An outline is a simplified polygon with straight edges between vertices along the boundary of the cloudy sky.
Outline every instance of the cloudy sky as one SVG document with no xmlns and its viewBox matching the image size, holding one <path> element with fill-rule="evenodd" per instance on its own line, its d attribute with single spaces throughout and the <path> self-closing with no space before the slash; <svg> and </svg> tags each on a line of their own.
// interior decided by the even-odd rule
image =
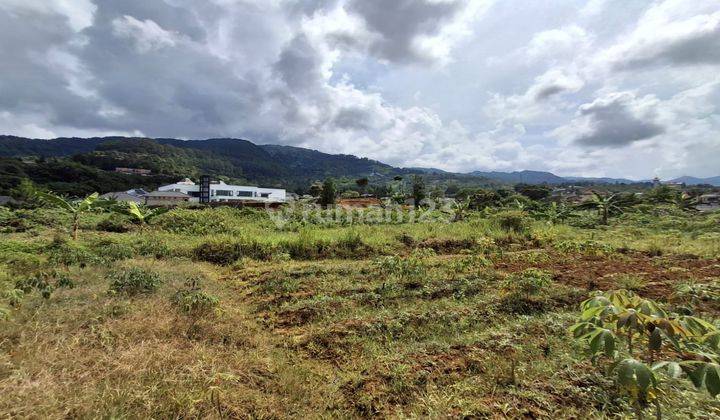
<svg viewBox="0 0 720 420">
<path fill-rule="evenodd" d="M 0 133 L 42 138 L 61 136 L 129 135 L 188 138 L 239 137 L 259 143 L 277 143 L 370 157 L 398 166 L 424 166 L 456 171 L 544 169 L 561 175 L 616 176 L 636 178 L 720 175 L 720 0 L 541 0 L 0 0 Z"/>
</svg>

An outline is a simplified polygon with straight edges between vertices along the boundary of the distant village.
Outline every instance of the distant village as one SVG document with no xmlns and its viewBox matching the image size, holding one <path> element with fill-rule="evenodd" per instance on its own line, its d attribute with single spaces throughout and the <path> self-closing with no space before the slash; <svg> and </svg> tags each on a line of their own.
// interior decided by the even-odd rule
<svg viewBox="0 0 720 420">
<path fill-rule="evenodd" d="M 143 189 L 132 189 L 127 191 L 111 192 L 102 195 L 101 197 L 121 201 L 130 201 L 150 206 L 174 206 L 186 203 L 221 204 L 234 205 L 261 206 L 269 205 L 276 206 L 299 199 L 312 199 L 311 196 L 299 196 L 282 189 L 228 184 L 204 175 L 197 183 L 187 177 L 175 183 L 162 186 L 155 191 L 147 191 Z M 591 186 L 570 186 L 553 187 L 548 198 L 552 201 L 579 204 L 592 198 L 594 190 Z M 388 199 L 383 197 L 376 197 L 366 194 L 359 197 L 341 198 L 337 204 L 343 207 L 367 207 L 382 206 Z M 720 209 L 720 193 L 709 192 L 697 197 L 696 209 L 700 211 L 714 211 Z M 133 175 L 150 176 L 152 171 L 145 169 L 117 167 L 115 172 Z M 663 183 L 656 177 L 653 181 L 654 188 L 663 185 L 679 189 L 685 188 L 683 184 L 675 183 Z"/>
</svg>

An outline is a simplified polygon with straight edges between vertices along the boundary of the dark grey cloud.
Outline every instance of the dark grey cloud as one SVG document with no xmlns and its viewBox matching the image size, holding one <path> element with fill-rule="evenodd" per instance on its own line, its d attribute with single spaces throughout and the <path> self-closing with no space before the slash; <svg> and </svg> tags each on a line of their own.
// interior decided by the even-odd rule
<svg viewBox="0 0 720 420">
<path fill-rule="evenodd" d="M 74 38 L 66 17 L 52 14 L 33 14 L 20 11 L 12 14 L 0 9 L 0 50 L 4 54 L 0 64 L 0 111 L 8 111 L 16 113 L 40 113 L 46 116 L 49 121 L 59 124 L 84 124 L 88 117 L 95 114 L 99 106 L 96 101 L 82 97 L 72 90 L 61 64 L 52 62 L 49 56 L 51 51 L 61 52 Z"/>
<path fill-rule="evenodd" d="M 357 107 L 347 107 L 339 110 L 332 121 L 333 126 L 343 129 L 354 130 L 369 130 L 372 126 L 372 115 L 368 110 Z"/>
<path fill-rule="evenodd" d="M 546 99 L 552 96 L 563 92 L 568 90 L 567 86 L 559 84 L 553 84 L 547 85 L 542 87 L 535 92 L 535 100 L 541 101 Z"/>
<path fill-rule="evenodd" d="M 574 142 L 580 145 L 595 147 L 622 147 L 637 141 L 651 138 L 664 133 L 666 128 L 650 119 L 643 119 L 635 115 L 630 106 L 631 99 L 629 95 L 613 95 L 609 99 L 598 100 L 580 107 L 580 114 L 588 119 L 589 129 L 582 132 L 574 138 Z"/>
<path fill-rule="evenodd" d="M 444 25 L 463 9 L 465 2 L 458 0 L 454 0 L 441 2 L 428 0 L 351 0 L 347 6 L 348 11 L 362 18 L 368 30 L 378 36 L 370 41 L 369 52 L 383 59 L 393 62 L 424 62 L 429 60 L 428 56 L 422 51 L 417 48 L 416 39 L 421 36 L 435 36 L 442 30 Z"/>
<path fill-rule="evenodd" d="M 87 128 L 125 130 L 129 127 L 150 136 L 207 137 L 222 135 L 236 135 L 239 127 L 249 126 L 259 108 L 264 102 L 262 83 L 251 74 L 240 72 L 230 63 L 212 54 L 203 43 L 207 35 L 191 10 L 182 9 L 162 2 L 148 2 L 144 0 L 131 0 L 122 2 L 98 1 L 94 24 L 83 31 L 86 43 L 75 51 L 84 67 L 93 77 L 89 85 L 109 108 L 118 110 L 110 115 L 96 114 L 81 126 Z M 168 38 L 169 42 L 148 42 L 153 48 L 146 50 L 138 47 L 146 36 Z M 131 21 L 136 25 L 120 33 L 116 30 Z M 147 27 L 148 33 L 143 32 L 138 26 Z"/>
<path fill-rule="evenodd" d="M 298 35 L 292 39 L 288 45 L 283 50 L 280 55 L 279 60 L 275 63 L 274 68 L 286 85 L 295 91 L 298 91 L 315 88 L 322 80 L 321 66 L 322 64 L 322 58 L 316 49 L 309 41 L 305 35 Z"/>
</svg>

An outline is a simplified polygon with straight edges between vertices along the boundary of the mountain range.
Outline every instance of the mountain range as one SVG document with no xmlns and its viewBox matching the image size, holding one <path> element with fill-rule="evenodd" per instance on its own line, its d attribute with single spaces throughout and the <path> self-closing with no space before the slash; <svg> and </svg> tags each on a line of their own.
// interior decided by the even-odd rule
<svg viewBox="0 0 720 420">
<path fill-rule="evenodd" d="M 683 177 L 676 178 L 667 182 L 676 183 L 680 183 L 688 185 L 707 185 L 720 186 L 720 176 L 711 177 L 705 178 L 700 178 L 689 176 L 681 176 Z"/>
<path fill-rule="evenodd" d="M 522 183 L 559 185 L 572 183 L 605 184 L 648 182 L 617 178 L 562 177 L 544 171 L 486 172 L 454 173 L 434 168 L 399 168 L 374 160 L 349 155 L 325 153 L 301 147 L 274 145 L 258 145 L 247 140 L 228 138 L 219 138 L 203 140 L 186 140 L 166 138 L 157 139 L 117 137 L 34 139 L 12 136 L 0 136 L 0 175 L 7 178 L 30 177 L 38 182 L 53 183 L 53 187 L 68 190 L 80 188 L 73 184 L 90 183 L 86 188 L 105 189 L 111 188 L 120 189 L 130 182 L 140 182 L 151 188 L 157 183 L 182 176 L 196 177 L 204 173 L 234 181 L 297 189 L 303 188 L 315 181 L 329 177 L 354 179 L 365 177 L 378 183 L 414 174 L 421 174 L 430 181 L 451 182 L 461 185 L 492 186 Z M 154 173 L 151 178 L 136 179 L 111 172 L 117 167 L 149 168 Z M 702 179 L 683 176 L 673 181 L 694 185 L 699 184 L 720 185 L 720 177 Z M 35 157 L 40 163 L 21 158 Z"/>
</svg>

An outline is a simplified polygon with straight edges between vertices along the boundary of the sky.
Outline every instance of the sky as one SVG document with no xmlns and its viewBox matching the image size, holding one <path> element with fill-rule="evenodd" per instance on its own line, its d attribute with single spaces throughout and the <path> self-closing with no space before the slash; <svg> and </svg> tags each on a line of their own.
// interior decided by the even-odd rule
<svg viewBox="0 0 720 420">
<path fill-rule="evenodd" d="M 720 175 L 720 0 L 708 0 L 228 0 L 0 0 L 0 133 L 37 138 L 119 135 L 197 139 L 227 137 L 245 138 L 259 144 L 271 143 L 307 147 L 325 152 L 353 154 L 404 167 L 431 167 L 460 172 L 481 171 L 544 170 L 567 176 L 608 176 L 638 179 Z"/>
</svg>

